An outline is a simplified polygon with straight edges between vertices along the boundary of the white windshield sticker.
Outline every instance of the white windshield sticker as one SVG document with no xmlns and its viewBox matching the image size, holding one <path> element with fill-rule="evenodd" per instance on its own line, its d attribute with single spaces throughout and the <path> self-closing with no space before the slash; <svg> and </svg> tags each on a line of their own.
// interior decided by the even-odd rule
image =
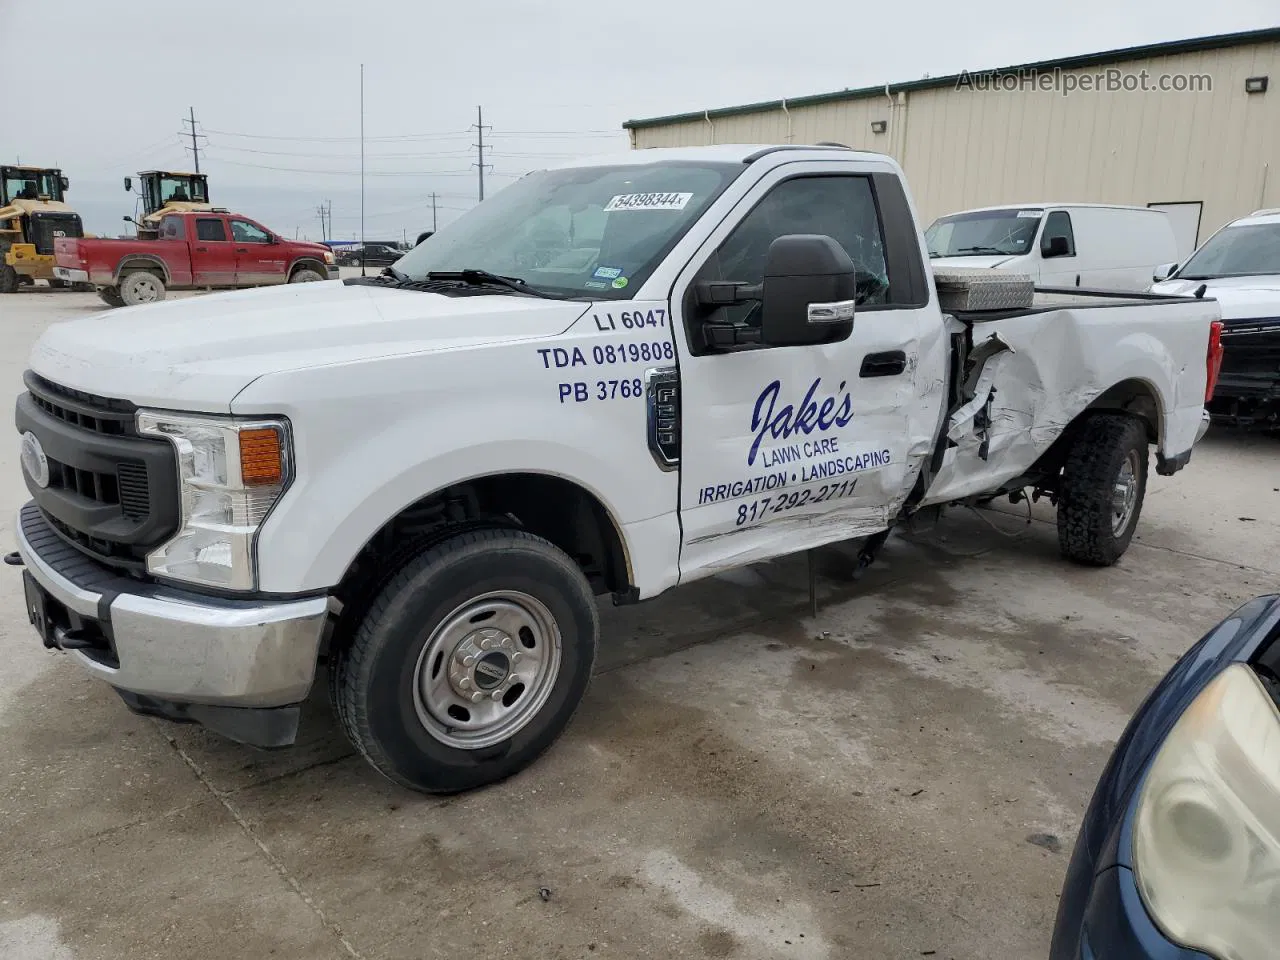
<svg viewBox="0 0 1280 960">
<path fill-rule="evenodd" d="M 605 212 L 632 210 L 683 210 L 692 198 L 693 193 L 643 193 L 641 194 L 619 195 L 613 197 L 604 208 Z"/>
<path fill-rule="evenodd" d="M 1037 218 L 1042 215 L 1042 211 L 1034 210 L 1024 210 L 1017 213 L 1017 218 Z"/>
</svg>

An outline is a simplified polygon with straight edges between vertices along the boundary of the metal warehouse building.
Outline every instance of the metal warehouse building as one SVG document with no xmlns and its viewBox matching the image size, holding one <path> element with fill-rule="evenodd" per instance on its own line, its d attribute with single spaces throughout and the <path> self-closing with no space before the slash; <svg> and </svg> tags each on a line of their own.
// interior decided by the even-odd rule
<svg viewBox="0 0 1280 960">
<path fill-rule="evenodd" d="M 1114 203 L 1159 206 L 1170 212 L 1184 254 L 1227 221 L 1266 206 L 1280 207 L 1280 27 L 1130 48 L 985 71 L 627 122 L 634 148 L 736 143 L 810 143 L 830 141 L 894 156 L 903 166 L 924 223 L 946 213 L 979 206 L 1037 201 Z"/>
</svg>

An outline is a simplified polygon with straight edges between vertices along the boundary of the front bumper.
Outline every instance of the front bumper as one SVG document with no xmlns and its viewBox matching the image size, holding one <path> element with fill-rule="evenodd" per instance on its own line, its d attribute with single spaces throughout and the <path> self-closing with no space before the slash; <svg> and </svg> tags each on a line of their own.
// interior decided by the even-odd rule
<svg viewBox="0 0 1280 960">
<path fill-rule="evenodd" d="M 1094 879 L 1078 942 L 1071 956 L 1080 960 L 1213 960 L 1201 952 L 1183 947 L 1168 939 L 1152 921 L 1143 904 L 1132 872 L 1124 866 L 1113 866 Z M 1061 950 L 1061 945 L 1055 941 L 1054 950 Z M 1054 959 L 1067 953 L 1053 953 Z"/>
<path fill-rule="evenodd" d="M 327 265 L 327 272 L 329 280 L 335 280 L 340 278 L 340 272 L 339 267 L 336 263 Z"/>
<path fill-rule="evenodd" d="M 89 275 L 87 271 L 83 270 L 67 268 L 56 265 L 53 269 L 53 274 L 57 278 L 70 283 L 85 283 L 89 282 Z"/>
<path fill-rule="evenodd" d="M 49 620 L 63 623 L 62 637 L 70 631 L 104 637 L 100 648 L 67 650 L 83 669 L 123 692 L 168 706 L 190 704 L 253 708 L 268 708 L 296 704 L 305 699 L 312 685 L 327 612 L 327 597 L 275 600 L 238 600 L 218 598 L 122 577 L 90 560 L 59 537 L 32 502 L 20 509 L 15 530 L 19 554 L 31 576 L 53 602 Z"/>
</svg>

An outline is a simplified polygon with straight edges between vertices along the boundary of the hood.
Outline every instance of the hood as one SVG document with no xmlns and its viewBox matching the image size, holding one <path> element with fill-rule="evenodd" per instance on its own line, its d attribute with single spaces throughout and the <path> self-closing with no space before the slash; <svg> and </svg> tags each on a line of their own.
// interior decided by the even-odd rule
<svg viewBox="0 0 1280 960">
<path fill-rule="evenodd" d="M 1224 321 L 1254 319 L 1268 317 L 1280 317 L 1280 275 L 1259 276 L 1218 278 L 1209 280 L 1173 279 L 1153 284 L 1149 289 L 1150 293 L 1168 296 L 1192 296 L 1201 285 L 1208 287 L 1205 296 L 1218 300 Z"/>
<path fill-rule="evenodd" d="M 971 256 L 939 257 L 930 259 L 930 269 L 947 268 L 970 268 L 974 269 L 991 268 L 996 268 L 1022 255 L 975 255 Z"/>
<path fill-rule="evenodd" d="M 457 297 L 328 281 L 277 286 L 188 298 L 102 312 L 50 326 L 31 352 L 31 369 L 55 383 L 102 396 L 125 399 L 141 405 L 210 412 L 227 412 L 235 395 L 256 378 L 271 372 L 354 362 L 386 356 L 460 349 L 523 339 L 541 339 L 562 333 L 587 311 L 589 304 L 503 294 Z"/>
</svg>

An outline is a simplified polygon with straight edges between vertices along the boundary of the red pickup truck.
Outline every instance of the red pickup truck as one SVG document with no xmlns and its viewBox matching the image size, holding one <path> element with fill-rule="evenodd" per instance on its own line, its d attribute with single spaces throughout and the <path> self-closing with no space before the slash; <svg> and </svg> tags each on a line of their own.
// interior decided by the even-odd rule
<svg viewBox="0 0 1280 960">
<path fill-rule="evenodd" d="M 93 284 L 104 301 L 113 306 L 134 305 L 164 299 L 167 289 L 227 289 L 338 278 L 338 270 L 331 250 L 323 244 L 286 240 L 245 216 L 222 212 L 183 212 L 165 215 L 158 224 L 159 240 L 66 238 L 54 240 L 55 276 L 69 282 Z"/>
</svg>

